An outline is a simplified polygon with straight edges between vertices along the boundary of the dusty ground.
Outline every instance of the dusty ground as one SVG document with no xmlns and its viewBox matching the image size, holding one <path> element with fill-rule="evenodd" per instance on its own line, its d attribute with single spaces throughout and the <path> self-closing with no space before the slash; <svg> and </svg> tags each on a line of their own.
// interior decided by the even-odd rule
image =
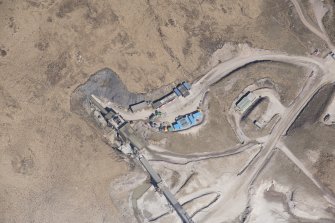
<svg viewBox="0 0 335 223">
<path fill-rule="evenodd" d="M 261 208 L 254 206 L 250 218 L 255 220 L 249 222 L 260 222 L 264 216 L 270 217 L 268 220 L 275 218 L 279 222 L 304 222 L 304 217 L 309 218 L 319 216 L 327 216 L 320 219 L 316 219 L 315 222 L 334 222 L 335 213 L 333 208 L 328 208 L 327 210 L 328 205 L 327 201 L 323 198 L 320 190 L 311 183 L 310 179 L 305 176 L 283 153 L 278 150 L 273 156 L 269 165 L 258 178 L 255 188 L 259 188 L 265 182 L 271 182 L 278 186 L 276 190 L 280 190 L 276 193 L 271 193 L 271 189 L 263 190 L 262 192 L 265 198 L 269 203 L 265 203 L 263 207 L 261 203 L 259 205 Z M 254 192 L 252 200 L 259 201 L 259 197 Z M 293 209 L 288 205 L 291 199 L 295 205 Z M 275 203 L 280 204 L 279 208 L 272 205 Z M 268 215 L 270 213 L 283 213 L 279 214 Z M 306 222 L 313 222 L 315 221 L 310 221 L 306 220 Z M 285 221 L 286 216 L 288 220 Z M 278 193 L 281 189 L 282 191 Z"/>
<path fill-rule="evenodd" d="M 125 1 L 121 0 L 107 1 L 88 0 L 38 1 L 34 0 L 18 1 L 1 0 L 0 5 L 0 72 L 1 76 L 0 89 L 1 120 L 0 139 L 1 143 L 0 154 L 0 222 L 123 222 L 123 218 L 119 216 L 113 200 L 109 198 L 110 182 L 116 177 L 128 171 L 124 162 L 119 162 L 115 152 L 102 142 L 94 127 L 90 126 L 70 111 L 70 96 L 76 87 L 87 80 L 90 74 L 105 67 L 110 67 L 118 74 L 129 90 L 136 92 L 143 92 L 173 82 L 199 76 L 207 69 L 206 64 L 210 55 L 226 41 L 245 42 L 257 48 L 274 49 L 296 54 L 304 54 L 312 48 L 323 46 L 317 41 L 309 42 L 305 40 L 315 37 L 298 22 L 295 14 L 285 1 L 265 0 L 198 1 L 184 2 L 168 1 Z M 307 33 L 298 36 L 301 31 Z"/>
<path fill-rule="evenodd" d="M 237 145 L 238 141 L 227 120 L 229 108 L 235 99 L 247 86 L 253 84 L 257 81 L 266 78 L 270 80 L 272 85 L 278 92 L 284 105 L 289 105 L 300 91 L 310 71 L 304 69 L 296 66 L 281 63 L 271 62 L 265 62 L 248 65 L 244 68 L 237 71 L 216 84 L 211 90 L 207 97 L 209 112 L 206 118 L 206 124 L 195 134 L 161 134 L 155 137 L 156 142 L 165 138 L 167 143 L 163 146 L 168 150 L 184 154 L 196 152 L 203 152 L 225 150 Z M 267 128 L 260 130 L 254 125 L 252 117 L 255 113 L 259 114 L 258 110 L 267 108 L 262 104 L 248 117 L 242 122 L 242 126 L 250 136 L 257 137 L 267 134 L 275 122 L 274 118 Z"/>
<path fill-rule="evenodd" d="M 318 25 L 316 17 L 314 13 L 312 5 L 310 1 L 308 0 L 303 0 L 299 3 L 301 3 L 301 8 L 303 12 L 303 13 L 306 17 L 307 21 L 312 24 L 316 27 L 318 27 Z"/>
<path fill-rule="evenodd" d="M 0 222 L 97 222 L 103 219 L 107 222 L 115 222 L 112 220 L 119 217 L 116 208 L 108 197 L 110 189 L 109 185 L 112 179 L 127 171 L 126 164 L 120 161 L 116 155 L 87 124 L 69 111 L 69 93 L 58 88 L 38 90 L 34 78 L 38 78 L 35 73 L 17 71 L 16 76 L 8 76 L 4 78 L 6 86 L 1 88 L 0 94 L 2 111 L 1 113 L 2 127 L 0 131 L 1 148 L 0 153 L 0 174 L 1 178 L 0 189 L 0 207 L 1 211 Z"/>
<path fill-rule="evenodd" d="M 332 7 L 328 13 L 326 15 L 323 20 L 323 22 L 330 38 L 334 43 L 335 39 L 335 29 L 334 25 L 335 19 L 335 11 L 334 13 L 335 2 L 330 0 L 327 0 L 326 2 L 331 5 L 332 5 Z"/>
<path fill-rule="evenodd" d="M 191 163 L 184 165 L 174 165 L 162 162 L 152 162 L 153 167 L 159 171 L 171 190 L 180 201 L 182 203 L 193 197 L 195 193 L 199 195 L 206 192 L 209 192 L 208 196 L 191 200 L 185 207 L 188 213 L 193 213 L 210 202 L 216 194 L 216 190 L 221 192 L 221 198 L 235 193 L 228 188 L 236 188 L 238 184 L 236 177 L 237 173 L 240 172 L 255 154 L 257 150 L 250 150 L 233 156 L 232 156 Z M 205 222 L 211 215 L 209 209 L 205 209 L 199 215 L 192 219 L 196 222 Z M 229 212 L 224 212 L 222 218 L 223 222 L 238 222 L 236 221 L 230 221 L 231 216 L 230 216 Z M 221 207 L 227 204 L 223 200 L 222 203 L 216 203 L 213 207 Z M 175 170 L 179 173 L 177 182 L 172 176 Z M 163 217 L 160 222 L 164 223 L 172 222 Z M 235 207 L 240 208 L 241 203 L 237 202 Z M 150 200 L 146 198 L 146 203 L 150 203 Z M 242 196 L 246 194 L 242 192 L 240 193 Z"/>
<path fill-rule="evenodd" d="M 233 147 L 238 143 L 236 136 L 227 120 L 227 117 L 224 115 L 227 109 L 230 109 L 222 106 L 223 103 L 221 97 L 219 96 L 213 91 L 208 95 L 207 100 L 209 100 L 208 105 L 209 111 L 206 117 L 205 124 L 198 132 L 189 134 L 163 134 L 158 138 L 166 138 L 167 143 L 163 146 L 168 150 L 184 154 L 189 154 L 199 152 L 219 151 L 223 151 Z"/>
<path fill-rule="evenodd" d="M 280 94 L 281 102 L 285 105 L 289 105 L 294 99 L 298 94 L 303 86 L 310 72 L 303 68 L 288 64 L 285 64 L 277 62 L 266 62 L 262 63 L 257 63 L 249 65 L 244 68 L 237 71 L 232 75 L 228 76 L 222 83 L 218 84 L 225 91 L 222 95 L 224 102 L 226 106 L 230 106 L 234 99 L 241 93 L 243 89 L 259 80 L 263 78 L 268 78 L 274 85 L 275 90 Z"/>
<path fill-rule="evenodd" d="M 335 173 L 333 168 L 335 155 L 334 150 L 335 140 L 334 136 L 335 134 L 335 130 L 334 126 L 326 126 L 318 121 L 321 114 L 329 102 L 329 100 L 334 92 L 334 86 L 328 85 L 319 91 L 319 92 L 302 112 L 291 128 L 286 139 L 287 144 L 294 154 L 304 162 L 307 167 L 333 191 L 335 191 L 335 179 L 332 177 Z"/>
<path fill-rule="evenodd" d="M 296 129 L 292 135 L 288 136 L 287 140 L 287 144 L 294 153 L 299 158 L 307 165 L 309 169 L 319 177 L 330 189 L 335 190 L 335 181 L 333 177 L 335 173 L 333 168 L 335 156 L 334 151 L 334 144 L 335 142 L 334 137 L 335 131 L 334 127 L 325 126 L 318 123 L 310 125 L 306 125 L 298 129 Z"/>
</svg>

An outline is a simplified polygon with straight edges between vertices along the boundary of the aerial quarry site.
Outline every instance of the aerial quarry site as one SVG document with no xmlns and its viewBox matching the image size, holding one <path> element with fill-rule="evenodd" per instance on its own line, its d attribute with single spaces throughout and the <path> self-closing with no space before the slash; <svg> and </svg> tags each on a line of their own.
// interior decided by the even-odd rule
<svg viewBox="0 0 335 223">
<path fill-rule="evenodd" d="M 329 0 L 137 0 L 0 0 L 0 70 L 1 74 L 0 89 L 1 120 L 0 137 L 0 223 L 227 223 L 335 223 L 335 0 Z"/>
</svg>

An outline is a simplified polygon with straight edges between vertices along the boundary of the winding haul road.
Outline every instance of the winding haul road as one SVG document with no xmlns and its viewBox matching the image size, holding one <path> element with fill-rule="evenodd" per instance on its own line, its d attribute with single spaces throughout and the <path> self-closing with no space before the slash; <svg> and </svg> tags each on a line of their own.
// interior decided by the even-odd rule
<svg viewBox="0 0 335 223">
<path fill-rule="evenodd" d="M 198 81 L 192 85 L 189 96 L 185 98 L 181 97 L 177 98 L 173 103 L 169 103 L 160 108 L 159 110 L 167 114 L 166 116 L 161 118 L 161 121 L 174 121 L 175 117 L 181 114 L 187 114 L 197 109 L 205 94 L 210 88 L 213 85 L 236 70 L 251 63 L 266 61 L 275 61 L 299 65 L 307 66 L 313 69 L 318 68 L 325 72 L 327 69 L 322 60 L 317 58 L 313 58 L 301 56 L 292 56 L 284 54 L 277 54 L 266 51 L 258 50 L 249 50 L 240 52 L 240 55 L 230 60 L 224 62 L 218 65 L 204 76 Z M 154 110 L 153 109 L 132 113 L 116 106 L 112 106 L 114 110 L 120 113 L 126 120 L 142 120 L 147 119 Z"/>
<path fill-rule="evenodd" d="M 236 198 L 237 194 L 243 193 L 253 187 L 253 185 L 258 176 L 270 161 L 275 149 L 278 147 L 295 163 L 298 168 L 303 168 L 302 171 L 310 178 L 313 183 L 321 189 L 327 201 L 333 206 L 335 206 L 335 197 L 310 173 L 308 171 L 296 157 L 292 155 L 293 153 L 286 147 L 284 147 L 280 140 L 282 136 L 286 134 L 287 131 L 307 104 L 318 91 L 321 88 L 327 84 L 335 82 L 335 60 L 328 58 L 326 58 L 320 67 L 320 62 L 319 62 L 313 64 L 319 67 L 316 70 L 323 72 L 319 75 L 311 76 L 304 89 L 300 93 L 293 104 L 285 110 L 280 120 L 276 125 L 271 134 L 267 138 L 263 145 L 263 148 L 255 161 L 243 174 L 244 176 L 237 188 L 235 188 L 234 194 L 227 194 L 225 198 L 220 200 L 212 209 L 211 217 L 215 219 L 215 216 L 219 216 L 223 205 L 231 203 L 232 204 Z M 308 64 L 312 61 L 308 60 Z"/>
<path fill-rule="evenodd" d="M 295 100 L 289 107 L 283 109 L 280 119 L 270 134 L 265 139 L 256 139 L 257 143 L 262 144 L 262 148 L 253 162 L 244 172 L 243 180 L 240 180 L 241 183 L 235 193 L 248 190 L 253 187 L 255 181 L 260 173 L 268 164 L 276 148 L 278 148 L 295 163 L 312 182 L 319 188 L 320 188 L 329 204 L 335 207 L 335 198 L 333 194 L 317 179 L 308 170 L 281 141 L 282 136 L 284 136 L 292 124 L 311 99 L 321 88 L 327 84 L 335 82 L 335 60 L 330 57 L 323 58 L 316 58 L 300 56 L 293 56 L 285 54 L 279 54 L 261 50 L 246 49 L 241 51 L 241 53 L 236 57 L 218 65 L 192 85 L 189 96 L 185 98 L 179 97 L 172 103 L 167 104 L 159 110 L 167 114 L 161 121 L 173 121 L 176 116 L 194 111 L 203 99 L 204 95 L 209 89 L 213 85 L 236 70 L 251 63 L 266 61 L 275 61 L 309 67 L 314 71 L 304 87 Z M 158 158 L 150 161 L 159 161 L 168 162 L 174 164 L 185 164 L 202 160 L 226 156 L 236 154 L 253 147 L 245 146 L 227 152 L 210 154 L 196 155 L 189 157 L 180 157 L 169 154 L 156 154 Z M 308 22 L 298 1 L 296 0 L 291 0 L 303 24 L 312 32 L 326 42 L 330 50 L 335 49 L 327 34 L 323 28 L 318 29 Z M 235 198 L 232 194 L 222 199 L 217 199 L 215 207 L 211 209 L 211 217 L 219 216 L 223 206 L 229 204 L 233 204 Z M 125 119 L 132 120 L 146 119 L 154 110 L 149 110 L 136 113 L 131 113 L 121 109 L 116 109 Z M 219 190 L 216 185 L 212 188 L 208 188 L 205 193 L 212 193 Z M 192 200 L 197 199 L 194 197 L 189 199 Z"/>
<path fill-rule="evenodd" d="M 234 148 L 225 151 L 213 152 L 197 154 L 189 155 L 170 154 L 160 153 L 155 152 L 155 158 L 148 159 L 150 160 L 148 161 L 155 162 L 164 162 L 179 165 L 184 165 L 193 162 L 197 162 L 210 159 L 218 158 L 235 155 L 243 152 L 247 150 L 261 149 L 261 144 L 255 142 L 251 142 L 247 144 L 242 146 L 237 146 Z"/>
<path fill-rule="evenodd" d="M 241 185 L 239 190 L 244 190 L 252 188 L 253 184 L 260 173 L 266 166 L 271 159 L 274 151 L 277 147 L 282 150 L 287 157 L 301 169 L 306 176 L 322 191 L 326 200 L 333 206 L 335 206 L 335 196 L 317 179 L 314 176 L 302 163 L 281 141 L 281 137 L 285 134 L 301 112 L 312 98 L 321 88 L 327 84 L 335 82 L 335 62 L 332 58 L 328 57 L 322 60 L 318 59 L 274 54 L 268 54 L 266 55 L 254 55 L 247 58 L 234 58 L 233 61 L 229 61 L 220 65 L 197 82 L 195 83 L 193 88 L 198 89 L 198 95 L 202 94 L 208 87 L 216 82 L 236 69 L 252 62 L 269 60 L 285 62 L 300 65 L 314 65 L 314 72 L 321 72 L 321 77 L 317 75 L 311 76 L 305 87 L 300 93 L 293 104 L 285 111 L 281 119 L 277 124 L 267 139 L 262 150 L 258 156 L 258 160 L 253 164 L 253 168 L 249 168 L 247 172 L 243 174 L 248 177 L 247 183 Z M 335 48 L 329 39 L 327 33 L 320 31 L 309 23 L 304 16 L 297 0 L 291 0 L 296 9 L 301 20 L 306 27 L 326 42 L 329 47 L 333 52 Z M 228 197 L 232 200 L 225 199 L 225 202 L 233 202 L 234 197 Z M 220 208 L 214 208 L 213 211 L 218 212 Z M 220 206 L 218 203 L 216 206 Z"/>
</svg>

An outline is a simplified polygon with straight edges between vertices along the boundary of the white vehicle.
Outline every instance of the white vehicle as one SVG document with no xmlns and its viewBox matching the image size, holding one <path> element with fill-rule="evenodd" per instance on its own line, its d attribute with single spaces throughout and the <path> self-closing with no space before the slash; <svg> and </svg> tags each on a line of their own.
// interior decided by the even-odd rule
<svg viewBox="0 0 335 223">
<path fill-rule="evenodd" d="M 330 54 L 335 61 L 335 53 L 333 52 L 330 53 Z"/>
</svg>

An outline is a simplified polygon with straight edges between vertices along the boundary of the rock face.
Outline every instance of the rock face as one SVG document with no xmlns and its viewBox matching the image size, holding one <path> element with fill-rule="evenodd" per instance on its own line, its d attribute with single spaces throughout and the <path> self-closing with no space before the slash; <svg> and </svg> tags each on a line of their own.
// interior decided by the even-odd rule
<svg viewBox="0 0 335 223">
<path fill-rule="evenodd" d="M 71 100 L 71 110 L 81 115 L 84 115 L 83 108 L 87 107 L 87 97 L 93 94 L 101 99 L 105 99 L 116 103 L 126 108 L 131 104 L 137 103 L 144 99 L 144 94 L 137 94 L 129 92 L 125 85 L 124 85 L 115 72 L 110 69 L 106 68 L 97 72 L 90 77 L 87 82 L 77 88 L 72 95 Z"/>
</svg>

